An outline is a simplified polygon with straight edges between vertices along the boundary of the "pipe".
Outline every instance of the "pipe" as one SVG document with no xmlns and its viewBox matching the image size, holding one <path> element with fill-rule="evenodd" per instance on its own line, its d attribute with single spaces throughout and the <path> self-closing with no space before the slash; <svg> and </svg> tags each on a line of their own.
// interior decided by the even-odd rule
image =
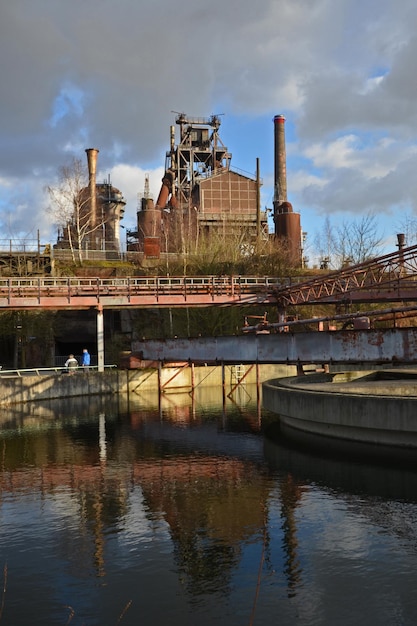
<svg viewBox="0 0 417 626">
<path fill-rule="evenodd" d="M 170 127 L 170 149 L 172 155 L 175 149 L 175 127 L 176 126 L 172 125 Z"/>
<path fill-rule="evenodd" d="M 403 233 L 399 233 L 398 235 L 397 233 L 397 241 L 398 241 L 397 245 L 399 250 L 401 251 L 405 246 L 405 236 Z"/>
<path fill-rule="evenodd" d="M 256 160 L 256 233 L 257 243 L 260 247 L 261 239 L 261 216 L 260 195 L 260 185 L 261 187 L 260 178 L 260 161 L 258 157 Z"/>
<path fill-rule="evenodd" d="M 398 243 L 397 243 L 399 254 L 399 258 L 400 274 L 403 275 L 404 273 L 404 257 L 403 250 L 405 246 L 405 236 L 403 233 L 399 233 L 398 235 L 397 233 L 397 239 Z"/>
</svg>

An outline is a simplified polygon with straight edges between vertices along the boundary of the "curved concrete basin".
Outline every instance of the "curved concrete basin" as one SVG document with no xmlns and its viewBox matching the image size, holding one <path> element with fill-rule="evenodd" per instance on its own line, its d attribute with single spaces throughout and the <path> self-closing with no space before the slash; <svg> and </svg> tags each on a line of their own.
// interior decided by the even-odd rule
<svg viewBox="0 0 417 626">
<path fill-rule="evenodd" d="M 281 424 L 297 430 L 346 440 L 411 448 L 417 448 L 417 371 L 405 370 L 384 370 L 368 372 L 363 371 L 323 374 L 323 373 L 265 381 L 262 385 L 262 401 L 265 408 L 278 415 Z"/>
</svg>

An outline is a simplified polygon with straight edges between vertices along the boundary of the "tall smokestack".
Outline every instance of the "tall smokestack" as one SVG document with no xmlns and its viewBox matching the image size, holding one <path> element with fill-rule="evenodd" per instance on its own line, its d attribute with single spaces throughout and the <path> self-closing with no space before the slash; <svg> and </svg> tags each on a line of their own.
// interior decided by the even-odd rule
<svg viewBox="0 0 417 626">
<path fill-rule="evenodd" d="M 274 213 L 275 235 L 288 254 L 288 260 L 293 265 L 300 265 L 301 261 L 301 230 L 300 217 L 299 213 L 294 213 L 292 205 L 287 199 L 286 160 L 285 137 L 285 117 L 277 114 L 274 118 L 275 164 L 274 199 L 273 203 L 274 207 Z"/>
<path fill-rule="evenodd" d="M 284 202 L 287 202 L 287 190 L 286 167 L 285 127 L 285 117 L 282 115 L 276 115 L 274 118 L 274 125 L 275 167 L 274 190 L 274 206 L 277 207 Z"/>
<path fill-rule="evenodd" d="M 89 179 L 90 210 L 90 223 L 92 228 L 96 227 L 97 221 L 97 213 L 96 190 L 96 183 L 97 161 L 97 157 L 99 150 L 93 148 L 85 149 L 87 156 Z"/>
</svg>

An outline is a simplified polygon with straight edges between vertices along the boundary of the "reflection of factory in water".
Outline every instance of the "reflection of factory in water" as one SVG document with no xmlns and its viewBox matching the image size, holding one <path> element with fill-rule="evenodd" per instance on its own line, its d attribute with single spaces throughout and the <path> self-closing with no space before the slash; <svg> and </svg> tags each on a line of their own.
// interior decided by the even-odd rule
<svg viewBox="0 0 417 626">
<path fill-rule="evenodd" d="M 261 210 L 260 199 L 261 178 L 259 172 L 259 159 L 256 165 L 256 176 L 251 176 L 231 167 L 231 155 L 219 136 L 220 118 L 214 115 L 209 118 L 189 118 L 184 114 L 179 114 L 175 120 L 180 129 L 179 143 L 175 144 L 175 126 L 171 126 L 170 137 L 170 149 L 166 154 L 165 173 L 156 203 L 150 196 L 147 180 L 145 184 L 145 193 L 137 213 L 137 231 L 128 231 L 128 250 L 142 253 L 144 258 L 158 257 L 163 253 L 191 253 L 204 241 L 224 240 L 241 247 L 242 252 L 253 250 L 256 243 L 269 241 L 267 210 Z M 288 252 L 290 260 L 297 265 L 301 260 L 301 231 L 299 214 L 295 213 L 287 199 L 285 136 L 284 124 L 286 119 L 281 115 L 274 117 L 275 141 L 275 170 L 274 217 L 275 230 L 273 239 Z"/>
</svg>

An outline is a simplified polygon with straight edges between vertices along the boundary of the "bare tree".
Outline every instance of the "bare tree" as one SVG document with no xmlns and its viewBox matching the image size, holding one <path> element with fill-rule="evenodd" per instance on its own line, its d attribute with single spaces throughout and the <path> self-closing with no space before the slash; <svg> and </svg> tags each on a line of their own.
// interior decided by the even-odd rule
<svg viewBox="0 0 417 626">
<path fill-rule="evenodd" d="M 333 265 L 333 255 L 335 247 L 336 234 L 330 220 L 329 216 L 326 216 L 323 227 L 319 233 L 316 233 L 315 240 L 315 246 L 320 258 L 320 265 L 323 269 Z"/>
<path fill-rule="evenodd" d="M 358 264 L 381 254 L 382 248 L 383 238 L 378 230 L 377 218 L 376 214 L 368 213 L 363 216 L 353 221 L 344 220 L 339 226 L 334 227 L 327 215 L 323 230 L 316 236 L 315 243 L 316 247 L 321 259 L 321 264 L 327 267 L 340 268 L 346 265 Z"/>
<path fill-rule="evenodd" d="M 339 261 L 339 266 L 342 267 L 347 264 L 358 264 L 381 254 L 383 238 L 379 233 L 376 214 L 368 213 L 360 218 L 350 223 L 345 221 L 337 229 L 336 251 Z"/>
<path fill-rule="evenodd" d="M 95 223 L 91 222 L 90 207 L 91 203 L 90 190 L 88 184 L 88 177 L 82 164 L 81 160 L 74 158 L 70 165 L 60 167 L 58 171 L 58 182 L 56 186 L 47 186 L 46 190 L 49 195 L 51 202 L 49 209 L 56 225 L 62 229 L 66 241 L 71 252 L 73 262 L 82 265 L 83 259 L 83 252 L 86 241 L 92 233 L 102 228 L 105 222 L 104 218 Z"/>
<path fill-rule="evenodd" d="M 417 244 L 417 218 L 413 215 L 409 213 L 404 214 L 398 224 L 397 232 L 405 234 L 405 246 L 411 246 Z"/>
</svg>

